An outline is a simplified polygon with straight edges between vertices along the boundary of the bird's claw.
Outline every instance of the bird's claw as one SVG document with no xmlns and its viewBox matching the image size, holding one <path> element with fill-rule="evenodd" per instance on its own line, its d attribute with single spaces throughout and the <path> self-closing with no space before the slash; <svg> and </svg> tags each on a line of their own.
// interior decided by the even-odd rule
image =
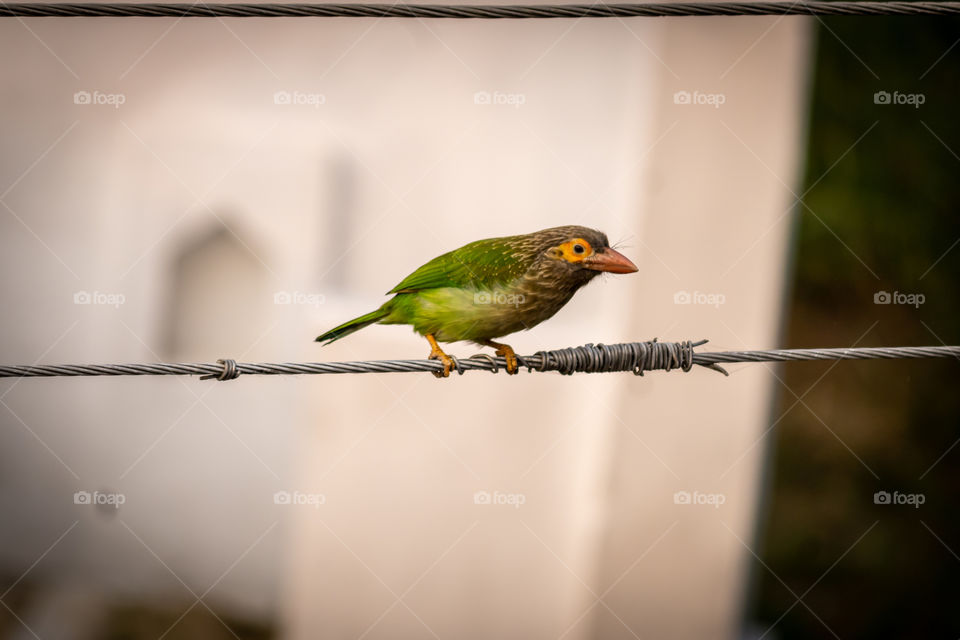
<svg viewBox="0 0 960 640">
<path fill-rule="evenodd" d="M 444 378 L 449 377 L 451 369 L 455 366 L 455 360 L 443 352 L 433 334 L 427 334 L 426 337 L 431 346 L 431 351 L 427 359 L 439 360 L 443 366 L 443 371 L 436 371 L 432 372 L 435 377 L 440 378 Z"/>
<path fill-rule="evenodd" d="M 444 378 L 449 377 L 450 372 L 454 365 L 454 362 L 452 358 L 441 351 L 437 352 L 433 352 L 427 357 L 430 359 L 439 360 L 443 366 L 443 371 L 432 371 L 433 375 L 438 378 Z"/>
<path fill-rule="evenodd" d="M 513 349 L 507 345 L 501 345 L 495 351 L 496 355 L 504 357 L 506 362 L 506 370 L 509 375 L 518 374 L 518 359 Z"/>
</svg>

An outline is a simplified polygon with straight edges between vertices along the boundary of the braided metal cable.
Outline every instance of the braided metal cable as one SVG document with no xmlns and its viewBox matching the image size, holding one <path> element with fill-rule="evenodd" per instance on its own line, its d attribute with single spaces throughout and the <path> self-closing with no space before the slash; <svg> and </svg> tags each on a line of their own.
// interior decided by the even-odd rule
<svg viewBox="0 0 960 640">
<path fill-rule="evenodd" d="M 310 17 L 432 18 L 461 19 L 629 18 L 636 17 L 799 15 L 933 15 L 960 14 L 960 2 L 946 1 L 836 1 L 810 0 L 805 2 L 796 1 L 639 3 L 539 5 L 447 5 L 419 4 L 356 4 L 226 3 L 222 4 L 146 3 L 0 3 L 0 17 L 233 17 L 237 18 Z"/>
<path fill-rule="evenodd" d="M 654 340 L 610 345 L 594 344 L 551 351 L 542 351 L 530 356 L 518 356 L 519 364 L 531 371 L 553 371 L 568 375 L 575 373 L 632 372 L 637 375 L 656 370 L 689 372 L 695 365 L 726 373 L 719 364 L 788 361 L 938 358 L 954 357 L 960 359 L 960 346 L 802 349 L 705 352 L 698 353 L 693 350 L 708 341 L 661 342 Z M 222 359 L 215 363 L 92 364 L 82 365 L 0 365 L 0 377 L 122 376 L 151 375 L 201 375 L 203 379 L 229 380 L 244 375 L 354 374 L 363 373 L 437 372 L 443 369 L 437 360 L 394 360 L 304 363 L 239 363 L 230 359 Z M 479 370 L 495 373 L 506 368 L 505 358 L 479 354 L 469 358 L 455 359 L 455 369 L 460 373 Z"/>
</svg>

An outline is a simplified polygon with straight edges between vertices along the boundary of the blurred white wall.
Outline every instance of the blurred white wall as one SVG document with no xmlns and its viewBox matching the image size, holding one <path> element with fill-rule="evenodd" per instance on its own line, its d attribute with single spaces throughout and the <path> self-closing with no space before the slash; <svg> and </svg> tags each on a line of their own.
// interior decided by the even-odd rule
<svg viewBox="0 0 960 640">
<path fill-rule="evenodd" d="M 319 332 L 381 304 L 385 292 L 421 262 L 475 239 L 574 223 L 602 228 L 642 270 L 594 282 L 551 322 L 506 340 L 522 353 L 592 342 L 711 338 L 714 348 L 770 347 L 776 344 L 794 190 L 802 153 L 810 24 L 803 18 L 537 21 L 297 20 L 8 20 L 0 22 L 2 56 L 0 194 L 2 320 L 0 362 L 246 361 L 287 361 L 423 357 L 429 345 L 405 327 L 373 327 L 324 349 L 311 341 Z M 429 375 L 245 378 L 222 384 L 186 378 L 49 379 L 1 382 L 0 570 L 18 585 L 38 585 L 39 593 L 16 611 L 24 627 L 65 628 L 63 637 L 95 637 L 88 607 L 60 607 L 71 591 L 97 595 L 105 601 L 202 601 L 219 611 L 275 622 L 288 638 L 341 637 L 735 637 L 754 523 L 764 446 L 752 446 L 769 424 L 771 370 L 737 366 L 728 380 L 712 372 L 588 376 L 471 374 L 439 382 Z M 75 491 L 120 492 L 126 501 L 118 510 L 73 503 Z M 679 491 L 724 495 L 722 507 L 674 504 Z M 315 496 L 315 506 L 274 504 L 278 490 Z M 515 496 L 519 506 L 475 504 L 475 492 Z M 476 347 L 454 344 L 449 352 L 469 356 Z M 88 92 L 92 104 L 76 104 L 75 93 Z M 686 291 L 693 304 L 674 303 Z"/>
</svg>

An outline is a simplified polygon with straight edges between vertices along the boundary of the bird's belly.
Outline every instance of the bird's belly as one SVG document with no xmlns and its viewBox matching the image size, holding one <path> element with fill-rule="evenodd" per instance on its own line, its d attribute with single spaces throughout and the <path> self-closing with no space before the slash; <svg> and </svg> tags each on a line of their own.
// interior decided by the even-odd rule
<svg viewBox="0 0 960 640">
<path fill-rule="evenodd" d="M 536 292 L 508 290 L 481 291 L 456 288 L 438 288 L 417 292 L 417 310 L 411 323 L 417 332 L 422 334 L 433 333 L 438 340 L 446 342 L 490 339 L 531 328 L 555 314 L 571 297 L 543 296 Z"/>
</svg>

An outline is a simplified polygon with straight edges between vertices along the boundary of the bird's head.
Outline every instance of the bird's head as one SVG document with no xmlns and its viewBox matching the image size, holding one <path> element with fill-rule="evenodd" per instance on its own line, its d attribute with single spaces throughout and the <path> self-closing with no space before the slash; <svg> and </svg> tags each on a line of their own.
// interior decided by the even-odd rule
<svg viewBox="0 0 960 640">
<path fill-rule="evenodd" d="M 624 274 L 639 271 L 635 264 L 610 246 L 606 235 L 599 231 L 579 226 L 565 226 L 545 230 L 536 234 L 540 251 L 540 267 L 546 274 L 579 284 L 584 284 L 601 272 Z"/>
</svg>

